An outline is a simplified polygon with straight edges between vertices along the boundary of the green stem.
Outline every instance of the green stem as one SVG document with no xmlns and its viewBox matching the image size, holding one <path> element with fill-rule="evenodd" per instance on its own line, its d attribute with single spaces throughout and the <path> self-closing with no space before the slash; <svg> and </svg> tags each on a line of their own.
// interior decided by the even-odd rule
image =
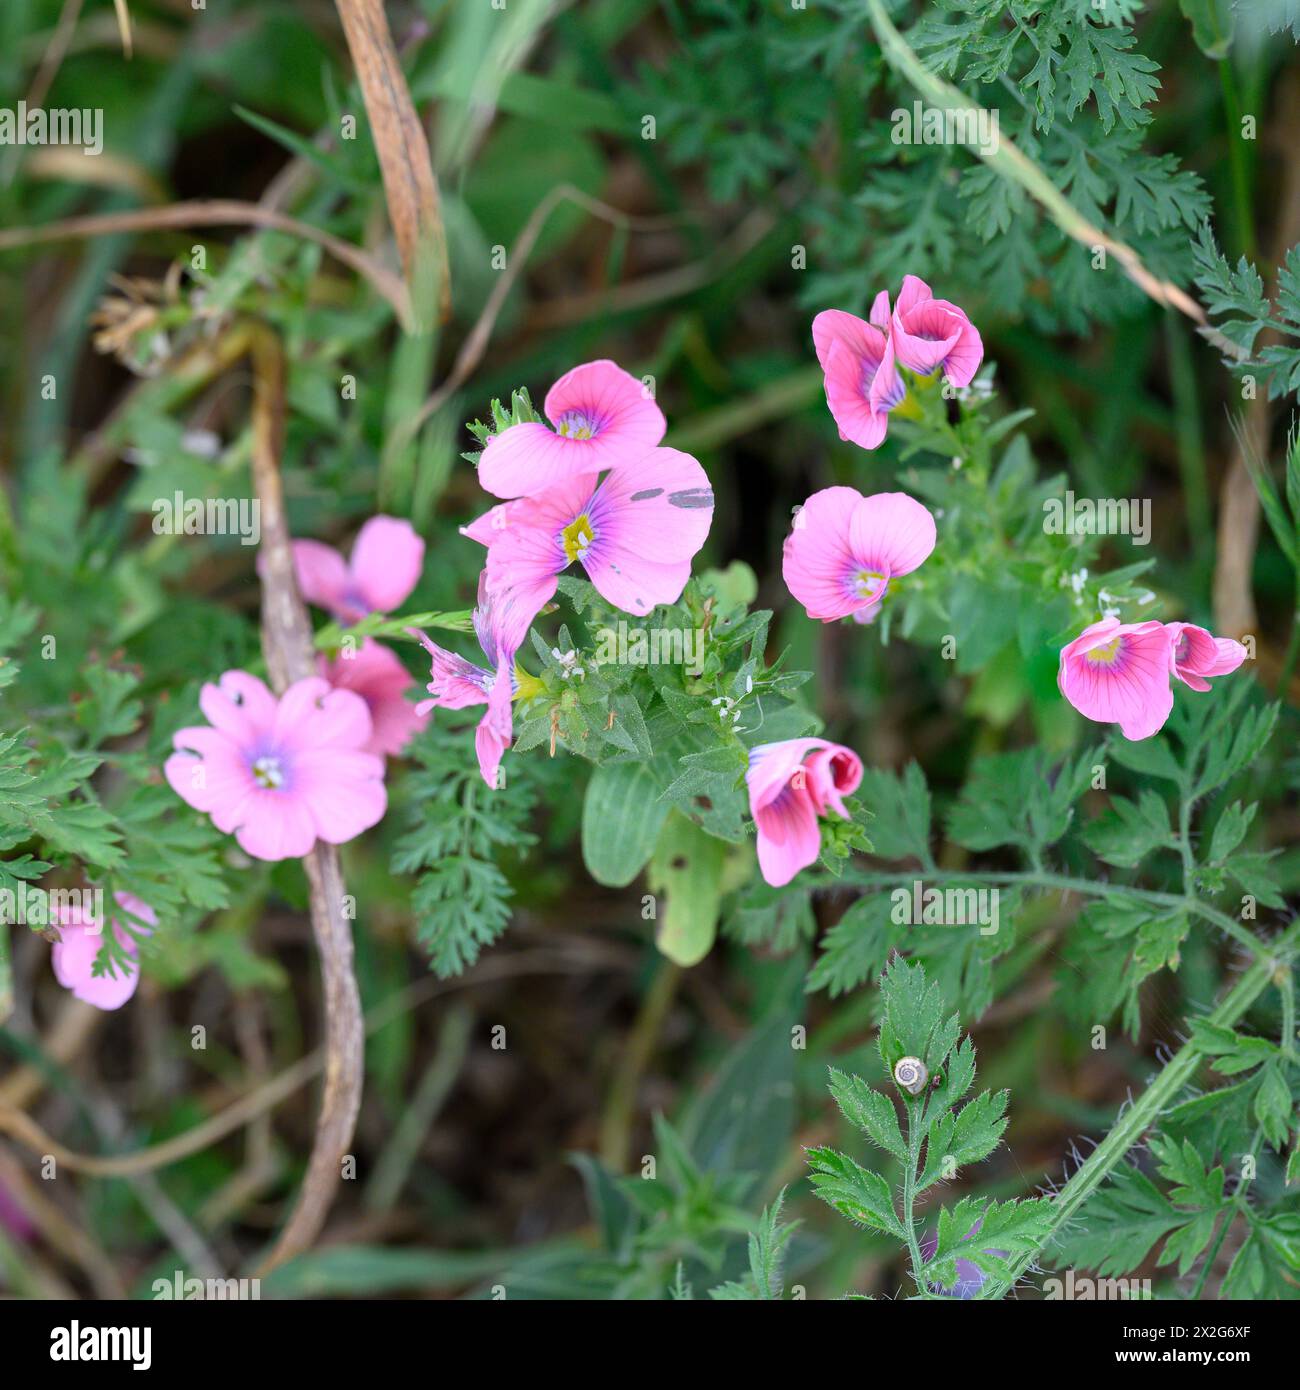
<svg viewBox="0 0 1300 1390">
<path fill-rule="evenodd" d="M 472 630 L 472 615 L 468 610 L 452 612 L 432 612 L 395 616 L 378 613 L 369 614 L 354 625 L 344 627 L 337 623 L 329 623 L 315 634 L 314 643 L 318 650 L 337 651 L 348 637 L 354 639 L 375 636 L 395 640 L 416 641 L 409 633 L 408 628 L 431 628 L 462 632 Z"/>
<path fill-rule="evenodd" d="M 966 882 L 982 882 L 1052 888 L 1097 897 L 1120 893 L 1165 907 L 1180 907 L 1213 924 L 1257 958 L 1271 949 L 1269 943 L 1255 936 L 1233 919 L 1199 899 L 1186 894 L 1165 893 L 1118 884 L 1073 878 L 1047 872 L 970 872 L 953 870 L 949 877 Z M 913 880 L 918 876 L 917 871 L 886 873 L 860 873 L 849 870 L 836 882 L 849 882 L 863 886 L 883 886 Z"/>
<path fill-rule="evenodd" d="M 922 1275 L 924 1264 L 917 1237 L 914 1211 L 916 1174 L 919 1162 L 922 1131 L 920 1112 L 924 1107 L 924 1100 L 908 1098 L 905 1102 L 908 1130 L 908 1156 L 904 1171 L 903 1194 L 903 1221 L 912 1267 L 913 1276 L 920 1298 L 930 1299 L 933 1295 Z"/>
<path fill-rule="evenodd" d="M 1175 1055 L 1141 1097 L 1122 1114 L 1105 1138 L 1051 1202 L 1051 1222 L 1040 1249 L 1071 1221 L 1087 1199 L 1156 1121 L 1194 1074 L 1204 1055 L 1190 1042 Z M 1278 967 L 1291 959 L 1300 930 L 1298 920 L 1275 942 L 1271 953 L 1260 956 L 1208 1018 L 1211 1023 L 1228 1028 L 1236 1023 L 1272 982 Z M 1006 1295 L 1038 1255 L 1036 1250 L 1017 1256 L 1005 1274 L 991 1278 L 984 1295 L 992 1300 Z"/>
<path fill-rule="evenodd" d="M 1246 147 L 1242 137 L 1242 108 L 1231 57 L 1227 56 L 1218 62 L 1224 102 L 1234 201 L 1234 212 L 1240 251 L 1253 263 L 1257 257 L 1251 206 L 1250 179 Z"/>
<path fill-rule="evenodd" d="M 1296 1056 L 1296 1011 L 1294 977 L 1294 971 L 1288 966 L 1280 971 L 1280 977 L 1277 981 L 1282 1003 L 1282 1046 L 1287 1055 L 1292 1057 Z"/>
<path fill-rule="evenodd" d="M 1196 1283 L 1189 1300 L 1195 1302 L 1201 1298 L 1213 1266 L 1238 1210 L 1234 1207 L 1227 1212 L 1219 1225 L 1211 1246 L 1205 1258 Z"/>
</svg>

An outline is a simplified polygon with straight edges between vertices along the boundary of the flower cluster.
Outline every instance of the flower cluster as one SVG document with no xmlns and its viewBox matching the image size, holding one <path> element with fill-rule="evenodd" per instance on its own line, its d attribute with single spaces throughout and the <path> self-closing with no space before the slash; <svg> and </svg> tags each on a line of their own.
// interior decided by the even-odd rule
<svg viewBox="0 0 1300 1390">
<path fill-rule="evenodd" d="M 511 701 L 524 691 L 514 661 L 533 621 L 555 595 L 559 575 L 573 563 L 580 564 L 601 596 L 616 607 L 639 616 L 679 598 L 711 526 L 714 500 L 708 477 L 696 458 L 659 444 L 667 428 L 664 416 L 643 384 L 609 360 L 578 365 L 552 386 L 543 406 L 553 430 L 538 420 L 516 422 L 488 439 L 478 463 L 479 482 L 493 495 L 506 499 L 462 530 L 487 550 L 474 622 L 489 669 L 476 667 L 417 634 L 432 657 L 430 698 L 419 709 L 487 704 L 476 738 L 481 771 L 488 786 L 496 788 L 501 756 L 513 735 Z"/>
<path fill-rule="evenodd" d="M 1125 738 L 1136 741 L 1150 737 L 1161 729 L 1172 711 L 1174 678 L 1198 692 L 1210 691 L 1209 677 L 1226 674 L 1238 668 L 1247 656 L 1246 648 L 1236 640 L 1216 638 L 1201 627 L 1181 622 L 1165 624 L 1154 620 L 1128 625 L 1111 615 L 1090 626 L 1061 650 L 1057 685 L 1070 704 L 1092 721 L 1118 723 Z"/>
<path fill-rule="evenodd" d="M 868 321 L 841 310 L 824 310 L 815 317 L 812 329 L 814 345 L 824 376 L 827 402 L 842 438 L 869 450 L 878 447 L 887 433 L 888 414 L 903 401 L 906 391 L 899 366 L 926 377 L 941 368 L 951 385 L 961 388 L 970 384 L 983 359 L 982 339 L 962 309 L 947 301 L 934 299 L 930 287 L 916 276 L 906 275 L 891 313 L 888 291 L 880 291 L 873 302 Z"/>
<path fill-rule="evenodd" d="M 255 675 L 236 670 L 203 687 L 200 704 L 209 724 L 179 730 L 164 771 L 170 786 L 254 857 L 270 861 L 305 855 L 318 840 L 343 844 L 380 820 L 386 807 L 384 757 L 400 753 L 436 709 L 484 708 L 475 739 L 480 772 L 488 787 L 500 786 L 501 762 L 514 737 L 513 703 L 544 689 L 516 659 L 534 621 L 554 598 L 562 571 L 579 564 L 605 603 L 638 617 L 679 600 L 711 527 L 715 495 L 698 460 L 662 443 L 668 425 L 649 388 L 610 360 L 576 366 L 551 386 L 541 420 L 521 394 L 510 417 L 494 405 L 493 427 L 472 426 L 482 443 L 477 479 L 498 502 L 461 531 L 485 550 L 472 622 L 484 657 L 482 665 L 447 650 L 411 626 L 431 660 L 428 698 L 415 705 L 405 697 L 415 683 L 393 651 L 369 636 L 347 637 L 339 653 L 277 699 Z M 902 370 L 968 386 L 983 360 L 983 342 L 965 313 L 908 275 L 894 304 L 882 290 L 866 321 L 836 309 L 820 312 L 811 326 L 829 408 L 844 439 L 875 449 L 908 389 Z M 897 583 L 924 563 L 937 546 L 936 518 L 905 492 L 863 493 L 834 485 L 813 493 L 799 509 L 783 548 L 782 573 L 790 593 L 814 621 L 872 623 Z M 1199 691 L 1244 660 L 1245 648 L 1186 623 L 1124 623 L 1112 615 L 1089 627 L 1060 652 L 1059 686 L 1066 699 L 1090 719 L 1118 723 L 1126 738 L 1142 739 L 1161 729 L 1171 710 L 1173 679 Z M 825 818 L 852 819 L 846 800 L 862 783 L 863 763 L 853 749 L 806 736 L 750 747 L 745 778 L 761 874 L 774 887 L 786 884 L 820 855 Z M 293 543 L 297 581 L 304 597 L 347 626 L 399 607 L 422 574 L 425 545 L 406 521 L 377 515 L 362 526 L 349 559 L 317 541 Z M 116 976 L 86 981 L 85 949 L 69 923 L 56 965 L 61 979 L 103 1007 L 114 1007 L 131 993 Z M 731 696 L 712 700 L 733 741 L 741 732 Z M 587 674 L 577 652 L 553 652 L 565 679 Z"/>
</svg>

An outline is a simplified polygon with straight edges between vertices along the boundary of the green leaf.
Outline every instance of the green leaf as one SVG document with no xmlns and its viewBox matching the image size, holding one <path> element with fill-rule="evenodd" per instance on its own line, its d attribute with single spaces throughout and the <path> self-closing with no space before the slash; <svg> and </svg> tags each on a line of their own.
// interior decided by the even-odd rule
<svg viewBox="0 0 1300 1390">
<path fill-rule="evenodd" d="M 895 1212 L 890 1188 L 882 1177 L 861 1167 L 852 1158 L 827 1148 L 811 1148 L 806 1151 L 808 1160 L 813 1170 L 811 1179 L 816 1195 L 855 1224 L 904 1238 L 904 1232 Z"/>
<path fill-rule="evenodd" d="M 652 893 L 664 895 L 666 900 L 658 906 L 656 945 L 667 958 L 685 968 L 696 964 L 708 954 L 715 937 L 722 895 L 722 872 L 727 846 L 674 810 L 664 824 L 650 863 L 648 881 Z"/>
<path fill-rule="evenodd" d="M 873 811 L 875 819 L 872 825 L 873 853 L 885 859 L 914 858 L 924 864 L 930 863 L 931 804 L 929 791 L 924 774 L 915 762 L 910 762 L 900 775 L 881 769 L 866 769 L 857 797 Z"/>
<path fill-rule="evenodd" d="M 1121 1163 L 1083 1205 L 1078 1219 L 1059 1234 L 1062 1262 L 1092 1269 L 1107 1277 L 1127 1275 L 1139 1267 L 1160 1239 L 1184 1220 L 1153 1181 L 1131 1164 Z"/>
<path fill-rule="evenodd" d="M 1137 804 L 1121 796 L 1112 796 L 1109 810 L 1088 825 L 1083 832 L 1084 842 L 1106 862 L 1119 867 L 1134 867 L 1148 854 L 1157 849 L 1171 846 L 1173 842 L 1165 799 L 1150 787 L 1141 791 Z"/>
<path fill-rule="evenodd" d="M 1226 58 L 1231 49 L 1234 30 L 1234 15 L 1229 0 L 1179 0 L 1183 15 L 1191 22 L 1193 37 L 1197 45 L 1207 57 L 1217 60 Z"/>
<path fill-rule="evenodd" d="M 984 1159 L 996 1148 L 1008 1124 L 1006 1112 L 1009 1094 L 1004 1090 L 996 1093 L 985 1092 L 967 1104 L 958 1112 L 944 1114 L 933 1123 L 929 1131 L 925 1163 L 917 1189 L 923 1190 L 941 1179 L 954 1177 L 953 1168 Z"/>
<path fill-rule="evenodd" d="M 581 828 L 581 841 L 584 864 L 595 881 L 609 887 L 624 887 L 632 882 L 648 862 L 665 823 L 670 808 L 658 799 L 659 784 L 645 763 L 611 762 L 598 765 L 593 771 L 584 797 Z"/>
<path fill-rule="evenodd" d="M 1225 809 L 1215 826 L 1210 846 L 1209 863 L 1221 864 L 1241 843 L 1256 813 L 1257 805 L 1253 804 L 1243 810 L 1241 802 L 1235 801 Z"/>
<path fill-rule="evenodd" d="M 1259 1086 L 1254 1103 L 1254 1114 L 1267 1140 L 1274 1148 L 1281 1149 L 1286 1143 L 1290 1125 L 1295 1122 L 1294 1108 L 1281 1061 L 1274 1061 L 1266 1065 L 1261 1072 Z"/>
<path fill-rule="evenodd" d="M 844 1073 L 831 1067 L 830 1091 L 842 1113 L 849 1122 L 860 1129 L 879 1147 L 905 1162 L 907 1158 L 907 1147 L 899 1126 L 897 1114 L 893 1101 L 880 1092 L 875 1090 L 861 1077 Z"/>
</svg>

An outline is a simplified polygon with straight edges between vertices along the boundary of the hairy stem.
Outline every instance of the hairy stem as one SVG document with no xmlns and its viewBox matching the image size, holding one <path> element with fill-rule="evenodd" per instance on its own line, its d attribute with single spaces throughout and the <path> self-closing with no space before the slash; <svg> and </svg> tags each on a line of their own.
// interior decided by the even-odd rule
<svg viewBox="0 0 1300 1390">
<path fill-rule="evenodd" d="M 1178 1051 L 1138 1100 L 1121 1114 L 1111 1131 L 1051 1201 L 1051 1223 L 1040 1250 L 1049 1243 L 1156 1121 L 1194 1074 L 1204 1055 L 1190 1042 Z M 1210 1022 L 1227 1028 L 1235 1024 L 1274 980 L 1277 970 L 1289 963 L 1300 935 L 1300 921 L 1294 922 L 1274 944 L 1271 953 L 1256 960 L 1209 1017 Z M 1006 1274 L 992 1277 L 986 1285 L 985 1296 L 992 1299 L 1006 1295 L 1037 1257 L 1038 1250 L 1017 1256 Z"/>
<path fill-rule="evenodd" d="M 1166 893 L 1102 881 L 1080 879 L 1044 871 L 1024 872 L 972 872 L 953 870 L 950 877 L 966 882 L 981 882 L 1017 886 L 1051 888 L 1087 896 L 1104 897 L 1117 892 L 1163 907 L 1181 907 L 1216 926 L 1256 958 L 1272 949 L 1269 943 L 1256 936 L 1232 918 L 1198 898 L 1185 894 Z M 917 870 L 882 873 L 859 873 L 848 870 L 839 881 L 865 886 L 883 886 L 911 881 L 917 877 Z"/>
<path fill-rule="evenodd" d="M 922 1131 L 920 1116 L 924 1106 L 924 1100 L 905 1099 L 908 1133 L 907 1139 L 908 1155 L 904 1171 L 902 1216 L 912 1267 L 913 1276 L 920 1298 L 931 1299 L 932 1293 L 922 1275 L 924 1263 L 916 1233 L 914 1212 L 916 1172 L 919 1162 Z"/>
</svg>

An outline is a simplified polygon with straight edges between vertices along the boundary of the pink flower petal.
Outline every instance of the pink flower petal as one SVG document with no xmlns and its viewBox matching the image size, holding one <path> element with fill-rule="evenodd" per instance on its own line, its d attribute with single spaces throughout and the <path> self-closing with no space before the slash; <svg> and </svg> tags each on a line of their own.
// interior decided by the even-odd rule
<svg viewBox="0 0 1300 1390">
<path fill-rule="evenodd" d="M 331 747 L 342 749 L 361 749 L 372 736 L 371 719 L 364 700 L 352 691 L 334 688 L 322 677 L 316 676 L 297 681 L 286 690 L 280 701 L 272 731 L 282 749 L 313 750 Z"/>
<path fill-rule="evenodd" d="M 824 386 L 827 403 L 842 439 L 866 449 L 874 449 L 884 440 L 888 424 L 887 413 L 879 410 L 872 404 L 871 389 L 889 346 L 885 341 L 880 359 L 868 361 L 851 353 L 843 344 L 833 342 L 828 350 Z M 882 387 L 899 380 L 891 362 L 882 381 Z"/>
<path fill-rule="evenodd" d="M 414 686 L 415 682 L 398 657 L 391 649 L 371 639 L 367 639 L 350 654 L 344 649 L 333 662 L 322 656 L 318 658 L 318 670 L 333 687 L 349 690 L 365 700 L 372 724 L 371 738 L 365 746 L 365 751 L 382 755 L 398 755 L 414 735 L 425 726 L 427 720 L 416 713 L 415 706 L 405 698 L 405 692 Z"/>
<path fill-rule="evenodd" d="M 371 611 L 390 613 L 399 608 L 416 586 L 422 573 L 425 545 L 409 521 L 378 514 L 369 519 L 358 533 L 350 558 L 351 586 L 362 596 Z"/>
<path fill-rule="evenodd" d="M 545 413 L 555 427 L 555 433 L 535 421 L 509 427 L 489 441 L 479 460 L 479 482 L 488 492 L 503 498 L 527 497 L 577 478 L 635 461 L 660 442 L 667 427 L 662 412 L 640 382 L 608 359 L 573 368 L 552 387 L 545 400 Z"/>
<path fill-rule="evenodd" d="M 51 949 L 51 965 L 58 982 L 80 1000 L 102 1010 L 114 1010 L 126 1003 L 135 994 L 140 976 L 138 965 L 124 967 L 120 961 L 113 961 L 113 973 L 94 976 L 93 969 L 104 943 L 104 925 L 93 923 L 84 924 L 67 914 L 56 924 L 60 938 Z M 144 920 L 130 922 L 131 932 L 148 936 L 158 921 L 153 909 L 130 893 L 120 893 L 114 896 L 117 904 L 132 916 Z M 117 917 L 110 917 L 108 926 L 127 955 L 134 961 L 138 954 L 135 939 Z"/>
<path fill-rule="evenodd" d="M 504 752 L 510 745 L 513 737 L 511 664 L 503 658 L 497 669 L 488 701 L 488 706 L 476 730 L 476 751 L 483 780 L 493 790 L 498 789 L 500 763 Z"/>
<path fill-rule="evenodd" d="M 297 540 L 291 546 L 299 591 L 306 602 L 328 610 L 342 621 L 355 621 L 365 613 L 357 611 L 355 599 L 350 597 L 351 579 L 348 567 L 340 553 L 333 548 L 313 540 Z"/>
<path fill-rule="evenodd" d="M 379 822 L 385 813 L 387 804 L 383 760 L 371 753 L 326 749 L 300 755 L 293 765 L 293 792 L 309 810 L 313 826 L 313 836 L 332 844 L 346 843 Z"/>
<path fill-rule="evenodd" d="M 895 492 L 876 494 L 863 498 L 854 509 L 850 524 L 850 546 L 854 560 L 864 568 L 877 570 L 894 578 L 912 572 L 932 553 L 936 543 L 936 528 L 933 516 L 924 506 L 906 494 Z"/>
<path fill-rule="evenodd" d="M 708 536 L 715 501 L 707 475 L 696 459 L 675 449 L 657 448 L 635 465 L 612 473 L 601 484 L 586 510 L 593 537 L 581 560 L 595 587 L 610 602 L 628 612 L 643 616 L 658 605 L 676 602 L 690 574 L 691 561 Z"/>
<path fill-rule="evenodd" d="M 1066 699 L 1086 717 L 1099 722 L 1117 722 L 1126 738 L 1137 741 L 1151 736 L 1163 726 L 1172 710 L 1173 695 L 1170 683 L 1170 633 L 1157 621 L 1126 625 L 1111 617 L 1094 624 L 1062 650 L 1057 683 Z"/>
<path fill-rule="evenodd" d="M 788 786 L 777 798 L 760 809 L 755 818 L 757 830 L 757 858 L 763 878 L 770 886 L 783 886 L 792 880 L 798 872 L 816 862 L 820 852 L 821 835 L 815 807 L 808 789 L 800 791 Z"/>
<path fill-rule="evenodd" d="M 804 606 L 810 618 L 827 622 L 837 620 L 867 605 L 867 601 L 849 587 L 849 580 L 857 568 L 851 539 L 853 516 L 864 500 L 854 488 L 836 486 L 813 493 L 801 507 L 791 532 L 784 542 L 782 572 L 786 584 L 793 597 Z"/>
</svg>

